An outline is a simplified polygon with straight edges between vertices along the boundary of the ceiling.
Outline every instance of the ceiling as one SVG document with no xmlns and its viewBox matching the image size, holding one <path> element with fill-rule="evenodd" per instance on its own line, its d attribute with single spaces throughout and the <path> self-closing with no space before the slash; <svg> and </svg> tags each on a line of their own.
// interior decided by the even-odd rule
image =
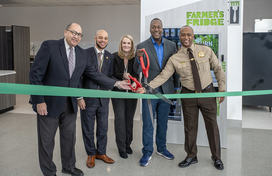
<svg viewBox="0 0 272 176">
<path fill-rule="evenodd" d="M 4 7 L 22 7 L 41 6 L 86 6 L 105 5 L 140 5 L 140 1 L 142 0 L 0 0 L 0 5 L 2 5 Z"/>
</svg>

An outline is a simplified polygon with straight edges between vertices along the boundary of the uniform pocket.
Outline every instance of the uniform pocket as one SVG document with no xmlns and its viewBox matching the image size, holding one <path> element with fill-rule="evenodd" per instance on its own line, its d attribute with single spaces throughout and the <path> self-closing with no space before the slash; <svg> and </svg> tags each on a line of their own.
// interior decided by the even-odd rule
<svg viewBox="0 0 272 176">
<path fill-rule="evenodd" d="M 183 63 L 179 63 L 178 66 L 178 70 L 181 77 L 185 77 L 191 74 L 192 73 L 191 68 L 191 66 L 189 62 L 185 62 Z"/>
<path fill-rule="evenodd" d="M 207 58 L 201 58 L 197 60 L 198 66 L 200 68 L 197 68 L 201 71 L 205 71 L 210 70 L 210 66 L 209 61 Z"/>
</svg>

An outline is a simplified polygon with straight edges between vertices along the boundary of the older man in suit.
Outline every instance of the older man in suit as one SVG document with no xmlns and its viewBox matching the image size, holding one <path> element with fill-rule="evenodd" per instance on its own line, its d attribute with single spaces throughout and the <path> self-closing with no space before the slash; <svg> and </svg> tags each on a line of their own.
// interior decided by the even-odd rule
<svg viewBox="0 0 272 176">
<path fill-rule="evenodd" d="M 143 42 L 137 45 L 137 58 L 143 56 L 143 51 L 140 49 L 145 48 L 146 52 L 148 53 L 150 62 L 149 75 L 147 82 L 149 82 L 157 76 L 164 68 L 169 58 L 176 50 L 176 44 L 173 42 L 162 38 L 163 27 L 161 19 L 155 18 L 150 22 L 150 29 L 151 37 Z M 151 100 L 153 112 L 152 112 L 154 117 L 156 111 L 157 117 L 157 127 L 156 136 L 157 154 L 162 156 L 168 159 L 172 159 L 175 157 L 166 149 L 166 136 L 168 117 L 170 109 L 170 104 L 158 99 Z M 153 128 L 148 106 L 148 102 L 145 98 L 142 101 L 142 107 L 143 127 L 142 138 L 143 146 L 142 151 L 143 155 L 139 162 L 141 166 L 146 166 L 151 158 L 153 151 L 153 136 L 154 126 Z M 175 89 L 178 90 L 179 84 L 179 76 L 175 73 L 171 78 L 167 80 L 164 84 L 156 89 L 161 93 L 166 94 L 170 94 L 175 93 Z M 139 64 L 136 60 L 135 65 Z M 144 59 L 146 63 L 145 55 Z M 139 70 L 141 71 L 141 67 Z"/>
<path fill-rule="evenodd" d="M 108 124 L 109 98 L 92 98 L 84 97 L 84 99 L 77 100 L 80 108 L 81 108 L 81 119 L 83 138 L 86 152 L 88 156 L 86 163 L 87 167 L 92 168 L 95 166 L 95 159 L 101 159 L 106 163 L 111 164 L 115 161 L 106 155 L 107 138 Z M 115 79 L 113 75 L 114 63 L 114 56 L 105 49 L 108 43 L 108 33 L 104 30 L 98 30 L 94 38 L 95 42 L 95 46 L 87 49 L 87 56 L 91 63 L 103 74 L 108 77 Z M 110 90 L 105 86 L 101 86 L 88 77 L 84 76 L 82 78 L 82 87 L 87 89 Z M 95 119 L 97 121 L 96 134 L 96 138 L 97 142 L 95 146 L 94 135 L 94 129 Z"/>
<path fill-rule="evenodd" d="M 29 74 L 30 84 L 78 88 L 80 77 L 84 74 L 97 83 L 111 90 L 115 86 L 129 88 L 126 84 L 109 78 L 99 72 L 90 62 L 86 56 L 86 52 L 81 47 L 77 46 L 81 40 L 82 36 L 82 30 L 79 24 L 73 23 L 69 24 L 64 32 L 65 39 L 44 41 L 35 58 Z M 77 101 L 76 97 L 55 96 L 37 96 L 31 95 L 30 103 L 33 105 L 33 109 L 37 114 L 37 121 L 38 143 L 40 168 L 45 176 L 52 176 L 56 175 L 56 167 L 53 161 L 54 140 L 56 132 L 59 126 L 61 151 L 62 171 L 63 173 L 70 174 L 74 176 L 84 176 L 83 172 L 75 167 L 76 160 L 75 155 L 76 128 Z"/>
</svg>

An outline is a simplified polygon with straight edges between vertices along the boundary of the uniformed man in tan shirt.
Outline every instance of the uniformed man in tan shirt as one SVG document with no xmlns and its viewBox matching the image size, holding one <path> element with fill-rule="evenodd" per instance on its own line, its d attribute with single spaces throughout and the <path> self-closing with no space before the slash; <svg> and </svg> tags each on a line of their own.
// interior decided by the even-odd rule
<svg viewBox="0 0 272 176">
<path fill-rule="evenodd" d="M 226 90 L 225 81 L 225 74 L 219 62 L 219 61 L 210 47 L 193 43 L 194 35 L 193 29 L 189 26 L 183 26 L 180 30 L 180 36 L 179 36 L 182 46 L 180 50 L 170 58 L 162 72 L 148 84 L 153 88 L 155 88 L 163 84 L 176 71 L 180 76 L 180 80 L 182 87 L 182 93 L 197 93 L 195 85 L 195 82 L 190 59 L 195 60 L 196 66 L 195 67 L 200 79 L 199 92 L 214 92 L 212 74 L 211 76 L 210 67 L 213 71 L 218 82 L 219 92 L 223 92 Z M 198 162 L 197 157 L 197 147 L 196 143 L 198 126 L 199 109 L 201 112 L 204 119 L 213 161 L 216 168 L 220 170 L 224 169 L 223 163 L 221 160 L 221 153 L 219 133 L 216 116 L 217 112 L 216 98 L 212 97 L 213 98 L 199 98 L 181 99 L 184 119 L 185 139 L 185 150 L 187 153 L 187 157 L 179 163 L 179 167 L 185 167 Z M 220 97 L 220 103 L 224 101 L 224 97 Z M 189 56 L 189 52 L 190 52 L 194 55 Z M 190 47 L 191 51 L 187 51 Z"/>
</svg>

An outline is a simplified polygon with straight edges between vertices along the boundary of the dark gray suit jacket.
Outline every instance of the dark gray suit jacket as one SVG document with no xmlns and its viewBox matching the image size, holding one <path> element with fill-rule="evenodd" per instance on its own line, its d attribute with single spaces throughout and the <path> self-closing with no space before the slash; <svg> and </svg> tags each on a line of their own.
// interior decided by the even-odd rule
<svg viewBox="0 0 272 176">
<path fill-rule="evenodd" d="M 174 54 L 177 49 L 176 48 L 176 44 L 173 42 L 164 38 L 164 44 L 163 42 L 164 48 L 164 54 L 162 64 L 160 68 L 156 51 L 152 41 L 151 36 L 150 38 L 137 45 L 137 49 L 140 49 L 145 48 L 146 51 L 149 57 L 150 62 L 149 75 L 148 80 L 147 78 L 148 83 L 156 77 L 164 68 L 169 58 Z M 180 87 L 179 84 L 179 75 L 175 73 L 174 72 L 173 76 L 168 79 L 161 87 L 164 94 L 171 94 L 175 93 L 174 88 L 176 87 Z M 135 59 L 134 68 L 135 69 L 138 65 L 139 67 L 137 73 L 139 73 L 142 71 L 141 66 L 140 67 L 137 59 Z M 146 58 L 144 53 L 144 60 L 146 66 Z M 143 83 L 143 78 L 142 81 Z"/>
</svg>

